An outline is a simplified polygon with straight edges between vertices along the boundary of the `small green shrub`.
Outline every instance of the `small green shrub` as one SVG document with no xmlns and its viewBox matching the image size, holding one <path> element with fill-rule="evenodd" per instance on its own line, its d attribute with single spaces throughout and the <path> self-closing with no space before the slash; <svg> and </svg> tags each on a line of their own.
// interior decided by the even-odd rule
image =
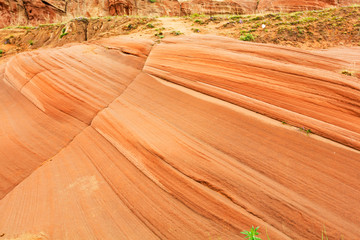
<svg viewBox="0 0 360 240">
<path fill-rule="evenodd" d="M 126 28 L 128 30 L 136 29 L 137 27 L 137 26 L 132 24 L 128 24 Z"/>
<path fill-rule="evenodd" d="M 240 36 L 240 40 L 245 41 L 254 41 L 255 38 L 254 37 L 251 33 L 247 33 L 247 34 Z"/>
<path fill-rule="evenodd" d="M 60 36 L 60 39 L 69 34 L 67 33 L 69 32 L 64 32 L 66 33 L 62 33 Z"/>
<path fill-rule="evenodd" d="M 176 36 L 183 34 L 182 32 L 178 31 L 173 31 L 170 33 Z"/>
<path fill-rule="evenodd" d="M 149 0 L 150 3 L 155 3 L 157 1 L 155 0 Z"/>
<path fill-rule="evenodd" d="M 66 28 L 63 28 L 61 32 L 61 35 L 59 37 L 60 39 L 67 35 L 68 33 L 67 31 L 66 33 Z"/>
<path fill-rule="evenodd" d="M 262 16 L 257 16 L 255 17 L 250 19 L 250 21 L 253 21 L 262 20 L 265 18 Z"/>
<path fill-rule="evenodd" d="M 163 32 L 158 32 L 160 33 L 156 33 L 155 36 L 161 39 L 163 39 L 165 36 L 164 37 Z"/>
<path fill-rule="evenodd" d="M 33 40 L 30 40 L 29 42 L 29 46 L 30 44 L 31 46 L 34 44 Z"/>
<path fill-rule="evenodd" d="M 250 231 L 244 231 L 240 233 L 246 235 L 245 238 L 249 240 L 262 240 L 258 237 L 255 237 L 260 234 L 256 231 L 260 228 L 258 227 L 254 228 L 253 225 Z"/>
<path fill-rule="evenodd" d="M 197 19 L 193 22 L 200 24 L 203 24 L 203 21 L 199 19 Z"/>
<path fill-rule="evenodd" d="M 154 28 L 155 26 L 153 24 L 149 23 L 145 26 L 147 26 L 147 28 Z"/>
<path fill-rule="evenodd" d="M 311 133 L 313 133 L 311 129 L 306 129 L 305 127 L 301 127 L 300 129 L 299 127 L 299 130 L 307 134 L 307 135 Z"/>
</svg>

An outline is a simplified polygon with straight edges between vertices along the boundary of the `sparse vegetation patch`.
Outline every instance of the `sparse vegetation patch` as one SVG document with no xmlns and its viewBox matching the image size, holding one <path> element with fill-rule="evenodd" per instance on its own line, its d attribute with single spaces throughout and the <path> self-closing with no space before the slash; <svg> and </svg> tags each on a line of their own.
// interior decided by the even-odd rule
<svg viewBox="0 0 360 240">
<path fill-rule="evenodd" d="M 240 36 L 240 40 L 245 41 L 254 41 L 255 38 L 254 37 L 251 33 L 247 33 L 247 34 Z"/>
</svg>

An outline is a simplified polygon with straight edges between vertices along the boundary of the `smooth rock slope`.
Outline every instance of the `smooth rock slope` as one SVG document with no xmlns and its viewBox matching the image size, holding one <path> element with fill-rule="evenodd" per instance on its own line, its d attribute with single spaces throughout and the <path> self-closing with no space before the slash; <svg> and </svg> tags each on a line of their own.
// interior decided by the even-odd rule
<svg viewBox="0 0 360 240">
<path fill-rule="evenodd" d="M 328 52 L 312 52 L 270 45 L 245 43 L 221 37 L 203 36 L 169 39 L 155 46 L 152 42 L 121 38 L 106 39 L 86 44 L 73 44 L 61 48 L 40 50 L 17 55 L 0 67 L 0 137 L 0 212 L 0 232 L 4 238 L 37 239 L 240 239 L 240 231 L 259 225 L 261 235 L 264 239 L 266 228 L 270 239 L 319 239 L 324 225 L 330 239 L 360 239 L 360 202 L 359 79 L 340 74 L 338 69 L 351 65 L 358 69 L 352 58 L 341 59 Z M 274 119 L 311 130 L 322 137 L 306 133 Z"/>
</svg>

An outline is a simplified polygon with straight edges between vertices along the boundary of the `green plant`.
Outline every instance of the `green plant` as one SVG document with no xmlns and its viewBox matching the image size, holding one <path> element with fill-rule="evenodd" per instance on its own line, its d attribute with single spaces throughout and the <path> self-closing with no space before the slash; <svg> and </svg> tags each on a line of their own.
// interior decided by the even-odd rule
<svg viewBox="0 0 360 240">
<path fill-rule="evenodd" d="M 129 24 L 128 24 L 125 29 L 128 30 L 136 29 L 137 27 L 137 25 Z"/>
<path fill-rule="evenodd" d="M 30 40 L 29 43 L 31 46 L 34 44 L 33 40 Z"/>
<path fill-rule="evenodd" d="M 229 17 L 229 19 L 234 20 L 240 19 L 242 17 L 240 15 L 237 15 Z"/>
<path fill-rule="evenodd" d="M 66 28 L 63 28 L 61 32 L 61 35 L 59 37 L 60 39 L 67 35 L 68 33 L 67 31 L 66 33 Z"/>
<path fill-rule="evenodd" d="M 313 17 L 304 17 L 306 18 L 301 18 L 303 19 L 299 20 L 299 23 L 304 23 L 313 22 L 317 20 L 317 18 Z"/>
<path fill-rule="evenodd" d="M 299 127 L 299 130 L 307 134 L 307 135 L 314 132 L 311 131 L 311 129 L 306 129 L 305 127 L 301 127 L 300 129 Z"/>
<path fill-rule="evenodd" d="M 297 28 L 299 33 L 302 34 L 304 33 L 304 29 L 298 26 Z"/>
<path fill-rule="evenodd" d="M 270 240 L 269 235 L 268 237 L 267 227 L 266 230 L 266 234 L 267 240 Z"/>
<path fill-rule="evenodd" d="M 150 3 L 155 3 L 157 1 L 155 0 L 149 0 Z"/>
<path fill-rule="evenodd" d="M 156 33 L 155 36 L 160 37 L 158 38 L 163 39 L 165 37 L 162 32 L 158 32 L 160 33 Z"/>
<path fill-rule="evenodd" d="M 194 13 L 189 16 L 192 18 L 199 17 L 200 15 L 198 13 Z"/>
<path fill-rule="evenodd" d="M 240 233 L 245 235 L 247 236 L 243 237 L 249 240 L 262 240 L 258 237 L 255 237 L 260 234 L 256 231 L 260 228 L 258 227 L 254 228 L 253 225 L 250 231 L 244 231 Z"/>
<path fill-rule="evenodd" d="M 247 33 L 247 34 L 240 36 L 240 40 L 245 41 L 254 41 L 255 38 L 254 37 L 251 33 Z"/>
<path fill-rule="evenodd" d="M 250 19 L 250 21 L 253 21 L 262 20 L 265 18 L 262 16 L 257 16 L 255 17 Z"/>
<path fill-rule="evenodd" d="M 1 48 L 0 50 L 0 54 L 3 54 L 4 52 Z"/>
<path fill-rule="evenodd" d="M 182 32 L 178 31 L 173 31 L 170 33 L 177 36 L 183 34 Z"/>
<path fill-rule="evenodd" d="M 29 30 L 30 29 L 35 29 L 35 27 L 29 26 L 18 26 L 14 28 L 23 29 Z"/>
<path fill-rule="evenodd" d="M 322 233 L 322 238 L 320 239 L 324 240 L 326 237 L 326 240 L 328 240 L 327 233 L 326 235 L 326 230 L 325 226 L 323 226 Z M 324 237 L 325 237 L 325 238 L 324 239 Z"/>
<path fill-rule="evenodd" d="M 146 26 L 148 27 L 146 28 L 154 28 L 154 25 L 150 23 L 149 22 Z"/>
</svg>

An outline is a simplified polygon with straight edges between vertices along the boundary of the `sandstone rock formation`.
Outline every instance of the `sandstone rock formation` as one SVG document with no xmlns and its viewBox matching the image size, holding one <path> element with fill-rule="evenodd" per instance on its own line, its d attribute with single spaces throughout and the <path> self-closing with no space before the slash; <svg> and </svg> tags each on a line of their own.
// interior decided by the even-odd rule
<svg viewBox="0 0 360 240">
<path fill-rule="evenodd" d="M 245 43 L 225 38 L 201 36 L 189 38 L 173 38 L 153 47 L 153 42 L 122 38 L 105 39 L 86 44 L 74 44 L 55 49 L 48 49 L 19 54 L 0 66 L 0 212 L 0 232 L 6 238 L 81 239 L 239 239 L 241 231 L 257 225 L 264 239 L 266 229 L 271 239 L 318 239 L 325 224 L 329 238 L 360 239 L 359 203 L 360 185 L 360 119 L 360 85 L 356 78 L 345 76 L 333 70 L 351 64 L 353 54 L 360 49 L 343 50 L 341 56 L 327 52 L 312 52 L 270 45 Z M 306 133 L 254 112 L 261 113 L 299 127 L 304 127 L 338 143 Z"/>
<path fill-rule="evenodd" d="M 149 0 L 109 0 L 109 11 L 110 15 L 131 15 L 154 16 L 179 16 L 181 8 L 180 3 L 176 0 L 158 0 L 154 2 L 150 2 Z"/>
<path fill-rule="evenodd" d="M 360 0 L 303 0 L 297 1 L 275 0 L 172 0 L 157 0 L 154 2 L 147 0 L 80 0 L 76 1 L 54 0 L 37 0 L 33 1 L 27 0 L 0 0 L 0 27 L 11 25 L 45 23 L 57 21 L 63 21 L 80 16 L 90 17 L 112 15 L 132 15 L 155 16 L 174 16 L 187 15 L 195 13 L 207 14 L 211 15 L 218 14 L 245 14 L 270 11 L 293 11 L 317 9 L 334 6 L 343 6 L 356 3 L 360 4 Z"/>
<path fill-rule="evenodd" d="M 16 1 L 2 0 L 0 0 L 0 27 L 4 27 L 15 23 L 16 22 L 26 22 L 27 20 L 26 16 L 25 15 L 25 11 L 23 7 L 23 5 L 18 5 Z"/>
<path fill-rule="evenodd" d="M 360 3 L 359 1 L 355 0 L 321 0 L 317 1 L 313 0 L 300 0 L 296 1 L 280 0 L 260 0 L 257 9 L 259 11 L 282 11 L 287 12 L 292 11 L 296 11 L 311 10 L 320 9 L 337 6 L 345 6 L 353 4 Z"/>
<path fill-rule="evenodd" d="M 110 15 L 129 15 L 133 13 L 134 3 L 133 1 L 125 0 L 109 0 L 109 11 Z"/>
<path fill-rule="evenodd" d="M 188 0 L 184 1 L 181 1 L 181 11 L 182 15 L 189 15 L 193 13 L 199 13 L 211 15 L 220 14 L 235 14 L 254 13 L 256 8 L 257 2 L 256 0 L 247 0 L 243 1 L 239 0 L 227 0 L 215 1 L 193 0 Z"/>
</svg>

